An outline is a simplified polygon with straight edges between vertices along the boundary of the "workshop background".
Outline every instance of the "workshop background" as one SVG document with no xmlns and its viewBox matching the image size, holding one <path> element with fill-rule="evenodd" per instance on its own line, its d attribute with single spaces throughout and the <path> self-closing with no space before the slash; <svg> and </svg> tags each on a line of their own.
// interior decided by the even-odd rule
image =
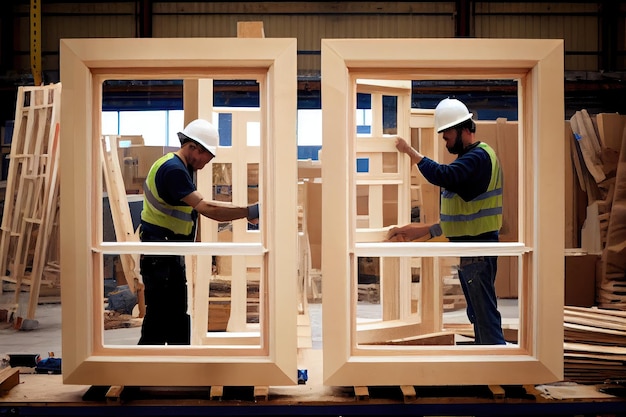
<svg viewBox="0 0 626 417">
<path fill-rule="evenodd" d="M 59 82 L 59 40 L 66 38 L 128 38 L 237 37 L 237 22 L 260 22 L 267 38 L 297 38 L 298 79 L 298 160 L 317 160 L 321 149 L 320 40 L 327 38 L 437 38 L 460 37 L 489 38 L 555 38 L 564 40 L 565 122 L 582 110 L 592 117 L 602 113 L 626 114 L 626 2 L 604 1 L 503 2 L 462 0 L 443 2 L 426 1 L 370 2 L 349 1 L 287 2 L 240 2 L 122 1 L 114 2 L 33 0 L 29 1 L 3 1 L 0 8 L 0 181 L 7 180 L 17 92 L 19 86 L 46 85 Z M 103 86 L 103 126 L 110 120 L 115 130 L 102 132 L 124 135 L 123 126 L 133 124 L 141 131 L 146 145 L 178 146 L 171 141 L 176 123 L 182 124 L 183 80 L 107 80 Z M 475 80 L 419 81 L 413 80 L 411 108 L 434 108 L 441 98 L 453 96 L 465 102 L 478 120 L 494 120 L 504 118 L 511 122 L 517 121 L 517 83 L 512 80 Z M 254 107 L 259 105 L 259 91 L 256 82 L 215 80 L 214 87 L 214 106 Z M 573 200 L 578 208 L 570 216 L 574 222 L 572 236 L 566 238 L 566 248 L 581 248 L 580 231 L 586 216 L 587 202 L 583 196 L 575 195 Z M 157 125 L 150 119 L 141 124 L 135 119 L 130 122 L 123 117 L 154 111 L 166 112 L 161 142 L 152 142 L 147 130 Z M 357 109 L 372 109 L 369 96 L 358 94 Z M 123 168 L 146 170 L 151 159 L 144 155 L 137 168 L 128 166 Z M 129 194 L 142 185 L 126 183 Z M 0 182 L 0 203 L 3 199 L 6 183 Z M 357 129 L 368 129 L 366 120 Z M 371 266 L 362 264 L 363 271 Z"/>
<path fill-rule="evenodd" d="M 0 6 L 0 201 L 4 200 L 16 99 L 19 87 L 59 83 L 59 40 L 67 38 L 146 38 L 237 37 L 237 22 L 262 22 L 265 38 L 297 38 L 298 74 L 298 110 L 321 110 L 320 81 L 321 40 L 329 38 L 509 38 L 564 39 L 564 51 L 565 123 L 583 109 L 590 115 L 626 113 L 626 2 L 607 0 L 594 2 L 572 1 L 419 1 L 372 2 L 352 1 L 315 1 L 309 2 L 275 1 L 223 2 L 215 1 L 195 2 L 142 0 L 105 2 L 72 0 L 64 1 L 24 1 L 4 0 Z M 433 108 L 440 99 L 452 95 L 463 101 L 485 121 L 503 117 L 510 121 L 517 121 L 517 84 L 510 81 L 486 80 L 462 81 L 412 81 L 412 108 Z M 103 111 L 111 112 L 164 110 L 180 112 L 183 108 L 183 80 L 137 81 L 113 80 L 103 85 Z M 593 290 L 599 256 L 582 251 L 566 258 L 566 305 L 588 307 L 599 303 Z M 223 80 L 214 83 L 214 103 L 218 106 L 259 106 L 258 84 Z M 569 217 L 571 234 L 566 237 L 567 248 L 582 248 L 582 228 L 587 215 L 587 198 L 579 189 L 572 200 L 578 207 Z M 298 158 L 316 160 L 321 147 L 321 137 L 319 144 L 303 144 L 298 147 Z M 377 276 L 377 266 L 364 259 L 359 265 L 363 285 L 367 289 L 368 278 Z M 370 104 L 365 97 L 359 97 L 358 109 L 367 109 Z M 112 263 L 111 269 L 120 267 Z"/>
<path fill-rule="evenodd" d="M 0 121 L 13 119 L 17 86 L 59 82 L 59 40 L 63 38 L 235 37 L 238 21 L 262 21 L 266 37 L 296 37 L 298 47 L 298 108 L 320 108 L 320 40 L 326 38 L 434 38 L 457 37 L 494 38 L 557 38 L 565 41 L 565 71 L 566 119 L 583 107 L 593 114 L 601 112 L 624 112 L 626 105 L 624 75 L 626 64 L 626 3 L 608 0 L 593 2 L 571 1 L 532 2 L 462 0 L 442 2 L 427 1 L 365 2 L 356 1 L 272 2 L 235 2 L 125 1 L 107 2 L 85 1 L 4 1 L 0 6 Z M 137 107 L 182 107 L 182 85 L 145 85 L 141 91 L 134 89 L 132 99 L 123 95 L 124 88 L 112 86 L 108 92 L 112 106 L 123 106 L 130 101 Z M 511 104 L 499 94 L 495 85 L 486 92 L 480 87 L 462 87 L 466 94 L 478 94 L 468 105 L 496 110 Z M 414 86 L 414 108 L 433 94 L 443 94 L 459 90 L 453 85 L 435 87 L 421 83 Z M 238 86 L 216 86 L 216 94 L 226 100 L 246 100 Z"/>
</svg>

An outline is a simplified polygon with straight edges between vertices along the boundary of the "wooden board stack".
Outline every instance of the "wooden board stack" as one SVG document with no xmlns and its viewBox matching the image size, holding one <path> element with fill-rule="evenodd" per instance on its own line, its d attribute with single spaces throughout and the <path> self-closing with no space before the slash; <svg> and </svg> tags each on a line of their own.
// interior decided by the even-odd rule
<svg viewBox="0 0 626 417">
<path fill-rule="evenodd" d="M 580 110 L 569 120 L 575 146 L 572 146 L 572 159 L 581 189 L 587 193 L 587 216 L 582 232 L 582 247 L 590 253 L 601 254 L 602 259 L 601 266 L 596 282 L 596 300 L 599 307 L 611 309 L 626 310 L 626 130 L 626 115 L 600 113 L 594 119 L 584 110 Z"/>
<path fill-rule="evenodd" d="M 564 313 L 564 373 L 565 379 L 588 384 L 603 383 L 607 380 L 623 380 L 626 373 L 626 312 L 596 308 L 572 307 L 566 306 Z"/>
</svg>

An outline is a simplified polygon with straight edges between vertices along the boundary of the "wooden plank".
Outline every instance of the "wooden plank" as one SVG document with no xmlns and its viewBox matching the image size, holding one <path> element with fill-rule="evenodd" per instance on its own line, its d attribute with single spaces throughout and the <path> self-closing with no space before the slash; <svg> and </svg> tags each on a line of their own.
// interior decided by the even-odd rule
<svg viewBox="0 0 626 417">
<path fill-rule="evenodd" d="M 600 345 L 589 343 L 565 342 L 564 347 L 566 351 L 583 352 L 594 354 L 613 355 L 617 355 L 621 356 L 626 355 L 626 347 L 621 346 L 609 345 Z M 592 337 L 596 337 L 594 334 Z M 617 359 L 620 360 L 619 356 Z"/>
<path fill-rule="evenodd" d="M 542 394 L 539 390 L 537 390 L 536 386 L 531 384 L 525 384 L 527 385 L 523 385 L 523 387 L 526 393 L 527 394 L 533 397 L 534 399 L 539 401 L 539 400 L 543 399 Z"/>
<path fill-rule="evenodd" d="M 590 318 L 583 316 L 576 316 L 570 313 L 565 312 L 565 325 L 572 324 L 576 324 L 588 326 L 594 328 L 602 329 L 621 330 L 626 331 L 626 320 L 622 319 L 617 319 L 614 321 L 610 321 L 606 319 L 606 316 L 601 318 Z"/>
<path fill-rule="evenodd" d="M 134 229 L 130 209 L 126 195 L 125 187 L 118 156 L 118 142 L 119 138 L 115 136 L 102 137 L 100 151 L 103 173 L 117 242 L 139 242 L 139 238 Z M 130 290 L 136 293 L 136 286 L 142 286 L 142 281 L 138 271 L 138 265 L 139 255 L 121 254 L 120 258 L 125 278 Z M 146 311 L 142 311 L 140 317 L 143 317 Z"/>
<path fill-rule="evenodd" d="M 110 386 L 105 395 L 105 397 L 107 404 L 119 404 L 121 401 L 121 396 L 124 390 L 124 386 L 117 385 L 115 386 Z"/>
<path fill-rule="evenodd" d="M 246 21 L 244 22 L 237 22 L 237 38 L 265 38 L 263 23 L 262 21 Z"/>
<path fill-rule="evenodd" d="M 267 401 L 269 396 L 269 387 L 267 386 L 254 386 L 254 394 L 253 392 L 255 402 L 262 401 Z"/>
<path fill-rule="evenodd" d="M 623 132 L 626 127 L 626 115 L 621 115 L 617 113 L 599 113 L 597 116 L 597 124 L 600 141 L 602 146 L 618 151 L 621 149 L 622 143 L 622 136 Z"/>
<path fill-rule="evenodd" d="M 576 179 L 577 172 L 572 152 L 573 144 L 573 134 L 568 121 L 566 121 L 564 130 L 565 134 L 564 142 L 565 146 L 565 248 L 576 248 L 580 246 L 578 238 L 578 234 L 580 230 L 578 226 L 578 206 L 577 202 L 580 188 Z"/>
<path fill-rule="evenodd" d="M 602 254 L 603 246 L 600 229 L 599 210 L 599 204 L 597 200 L 588 206 L 587 208 L 585 221 L 581 230 L 581 248 L 590 254 Z"/>
<path fill-rule="evenodd" d="M 0 370 L 0 393 L 3 393 L 9 391 L 14 387 L 19 384 L 19 368 L 12 368 L 8 367 Z"/>
<path fill-rule="evenodd" d="M 570 306 L 566 306 L 564 310 L 567 313 L 574 313 L 572 312 L 585 313 L 591 315 L 602 317 L 621 317 L 626 319 L 626 311 L 622 311 L 610 309 L 605 309 L 594 307 L 590 308 L 582 307 Z"/>
<path fill-rule="evenodd" d="M 369 388 L 366 386 L 354 386 L 354 394 L 357 401 L 368 401 L 370 397 L 369 394 Z"/>
<path fill-rule="evenodd" d="M 568 126 L 571 133 L 571 137 L 572 145 L 570 149 L 571 151 L 571 157 L 575 167 L 579 182 L 579 185 L 583 192 L 587 194 L 588 205 L 602 198 L 598 185 L 589 170 L 587 166 L 582 152 L 581 145 L 578 140 L 576 135 L 574 134 L 572 125 L 576 123 L 572 118 L 566 126 Z"/>
<path fill-rule="evenodd" d="M 624 290 L 626 287 L 626 278 L 625 274 L 626 268 L 626 160 L 626 129 L 623 130 L 622 137 L 622 141 L 616 175 L 609 221 L 606 236 L 605 252 L 602 257 L 602 263 L 600 283 L 601 289 L 606 289 L 609 280 L 613 283 L 619 283 L 623 288 L 618 292 L 614 292 L 615 299 L 608 302 L 601 301 L 598 306 L 608 308 L 615 307 L 616 304 L 626 305 L 626 294 Z M 609 279 L 609 277 L 617 277 L 614 279 Z"/>
<path fill-rule="evenodd" d="M 586 181 L 584 180 L 584 176 L 582 162 L 583 164 L 582 155 L 579 146 L 576 142 L 572 129 L 570 121 L 566 120 L 565 123 L 565 139 L 567 142 L 566 148 L 570 149 L 570 155 L 571 159 L 576 175 L 578 179 L 578 183 L 580 187 L 583 191 L 586 191 L 585 184 L 586 186 Z"/>
<path fill-rule="evenodd" d="M 411 126 L 417 131 L 415 141 L 412 140 L 412 146 L 423 154 L 437 161 L 442 161 L 441 154 L 443 146 L 438 134 L 434 130 L 434 110 L 429 110 L 411 109 Z M 440 191 L 439 187 L 432 184 L 425 180 L 415 165 L 411 165 L 411 178 L 415 178 L 414 185 L 418 187 L 418 198 L 421 202 L 420 207 L 420 222 L 433 224 L 439 222 L 439 196 Z"/>
<path fill-rule="evenodd" d="M 588 113 L 584 109 L 575 113 L 570 120 L 572 130 L 579 145 L 587 168 L 597 183 L 603 181 L 606 177 L 603 171 L 600 157 L 601 151 L 600 146 Z"/>
<path fill-rule="evenodd" d="M 410 385 L 401 385 L 400 387 L 403 397 L 405 403 L 410 402 L 416 399 L 417 396 L 416 391 L 414 386 Z"/>
<path fill-rule="evenodd" d="M 51 259 L 51 255 L 47 252 L 54 236 L 58 241 L 58 235 L 53 234 L 54 227 L 54 223 L 57 218 L 59 201 L 59 132 L 60 126 L 58 122 L 60 107 L 57 103 L 56 110 L 56 121 L 52 120 L 53 126 L 49 127 L 54 130 L 54 135 L 49 146 L 46 171 L 46 176 L 44 180 L 43 210 L 41 222 L 35 246 L 35 254 L 31 271 L 31 289 L 28 310 L 26 317 L 30 319 L 34 319 L 39 297 L 42 279 L 44 275 L 44 269 Z M 59 89 L 55 94 L 61 94 Z M 60 100 L 59 96 L 56 101 Z"/>
<path fill-rule="evenodd" d="M 224 386 L 215 385 L 210 387 L 210 399 L 213 400 L 221 400 L 223 396 Z"/>
<path fill-rule="evenodd" d="M 622 331 L 618 329 L 606 328 L 602 328 L 594 326 L 584 325 L 577 324 L 570 321 L 570 322 L 564 324 L 566 331 L 571 329 L 575 331 L 581 332 L 586 331 L 593 332 L 595 336 L 594 337 L 610 336 L 621 337 L 626 337 L 626 332 Z"/>
<path fill-rule="evenodd" d="M 491 393 L 493 398 L 497 400 L 501 400 L 504 399 L 505 395 L 505 391 L 503 387 L 499 385 L 488 385 L 488 388 Z"/>
<path fill-rule="evenodd" d="M 410 336 L 399 339 L 384 340 L 379 342 L 369 342 L 363 344 L 373 344 L 396 345 L 410 345 L 417 346 L 440 345 L 454 346 L 455 342 L 455 334 L 452 332 L 443 331 L 441 332 L 427 334 L 423 334 L 415 336 Z"/>
</svg>

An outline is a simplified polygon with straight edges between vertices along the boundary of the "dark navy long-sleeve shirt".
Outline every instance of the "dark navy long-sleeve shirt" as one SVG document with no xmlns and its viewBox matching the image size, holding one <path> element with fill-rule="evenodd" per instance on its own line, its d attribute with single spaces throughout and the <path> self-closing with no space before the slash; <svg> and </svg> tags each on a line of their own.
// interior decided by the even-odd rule
<svg viewBox="0 0 626 417">
<path fill-rule="evenodd" d="M 492 166 L 490 157 L 486 151 L 476 146 L 481 142 L 476 142 L 459 154 L 456 160 L 449 164 L 440 164 L 425 156 L 417 165 L 418 168 L 427 181 L 435 185 L 457 194 L 465 201 L 470 201 L 487 190 L 491 177 Z"/>
</svg>

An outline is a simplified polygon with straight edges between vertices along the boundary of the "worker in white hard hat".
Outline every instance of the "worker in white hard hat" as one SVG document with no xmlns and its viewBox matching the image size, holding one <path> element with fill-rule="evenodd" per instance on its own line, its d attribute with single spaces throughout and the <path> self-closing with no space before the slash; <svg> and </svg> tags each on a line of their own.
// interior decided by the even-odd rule
<svg viewBox="0 0 626 417">
<path fill-rule="evenodd" d="M 194 180 L 195 173 L 202 169 L 215 157 L 219 142 L 218 130 L 209 122 L 198 118 L 188 124 L 178 135 L 182 147 L 175 152 L 170 152 L 153 163 L 144 184 L 144 197 L 141 215 L 140 237 L 142 242 L 167 241 L 195 241 L 198 214 L 220 222 L 230 221 L 244 218 L 253 223 L 258 223 L 259 212 L 258 204 L 245 207 L 240 207 L 227 203 L 206 200 L 197 189 Z M 140 345 L 190 344 L 190 318 L 187 312 L 187 289 L 184 256 L 174 255 L 142 255 L 140 265 L 145 291 L 146 310 L 141 332 Z"/>
<path fill-rule="evenodd" d="M 466 105 L 457 99 L 446 98 L 437 105 L 434 116 L 436 132 L 441 133 L 449 152 L 458 156 L 451 164 L 440 164 L 420 153 L 401 138 L 396 139 L 396 148 L 407 155 L 429 182 L 441 188 L 440 223 L 434 224 L 413 223 L 390 229 L 387 239 L 393 241 L 425 240 L 424 235 L 443 235 L 451 242 L 493 242 L 499 240 L 499 231 L 502 225 L 502 191 L 503 183 L 501 167 L 494 150 L 488 145 L 475 139 L 476 125 Z M 473 325 L 476 344 L 505 344 L 501 323 L 501 316 L 498 310 L 495 283 L 497 267 L 497 256 L 468 256 L 460 259 L 459 277 L 467 303 L 467 315 Z"/>
</svg>

